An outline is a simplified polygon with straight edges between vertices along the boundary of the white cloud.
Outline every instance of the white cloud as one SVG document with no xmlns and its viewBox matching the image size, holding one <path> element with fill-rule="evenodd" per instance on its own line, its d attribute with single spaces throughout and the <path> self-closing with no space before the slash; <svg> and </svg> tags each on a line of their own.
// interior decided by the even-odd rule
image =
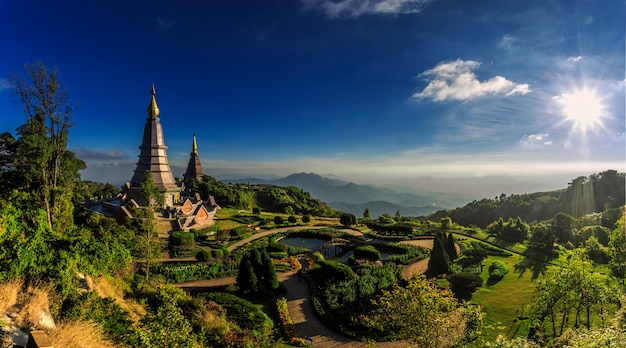
<svg viewBox="0 0 626 348">
<path fill-rule="evenodd" d="M 513 44 L 518 40 L 517 38 L 509 34 L 504 34 L 499 44 L 499 47 L 504 49 L 506 50 L 510 50 L 513 48 Z"/>
<path fill-rule="evenodd" d="M 526 135 L 520 140 L 520 142 L 524 147 L 532 147 L 552 145 L 552 141 L 547 139 L 549 137 L 549 133 L 542 133 L 538 134 L 534 134 Z"/>
<path fill-rule="evenodd" d="M 415 13 L 421 12 L 428 4 L 435 0 L 302 0 L 306 8 L 319 10 L 325 13 L 328 17 L 335 18 L 341 18 L 346 17 L 353 18 L 365 15 L 393 15 Z"/>
<path fill-rule="evenodd" d="M 0 92 L 1 92 L 10 88 L 10 83 L 9 85 L 8 79 L 4 78 L 0 78 Z"/>
<path fill-rule="evenodd" d="M 531 92 L 529 84 L 517 84 L 501 76 L 497 76 L 485 81 L 479 81 L 473 71 L 480 66 L 481 63 L 474 61 L 465 61 L 458 58 L 455 62 L 440 63 L 434 68 L 421 73 L 419 76 L 424 78 L 430 83 L 420 92 L 413 94 L 413 98 L 429 98 L 435 101 L 458 100 L 467 100 L 488 95 L 492 95 L 503 94 L 507 95 L 520 94 L 526 94 Z"/>
<path fill-rule="evenodd" d="M 577 62 L 583 59 L 585 57 L 581 56 L 576 56 L 578 57 L 570 57 L 566 60 L 569 62 Z"/>
</svg>

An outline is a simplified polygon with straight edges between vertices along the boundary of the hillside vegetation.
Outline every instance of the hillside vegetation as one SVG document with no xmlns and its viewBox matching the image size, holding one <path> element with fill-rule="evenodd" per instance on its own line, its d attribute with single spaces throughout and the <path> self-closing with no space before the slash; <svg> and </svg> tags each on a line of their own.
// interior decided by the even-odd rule
<svg viewBox="0 0 626 348">
<path fill-rule="evenodd" d="M 507 219 L 519 217 L 526 222 L 549 220 L 559 213 L 565 213 L 577 218 L 587 214 L 599 212 L 621 207 L 625 204 L 625 175 L 614 170 L 608 170 L 601 173 L 576 178 L 569 183 L 567 188 L 556 191 L 525 194 L 501 195 L 492 199 L 476 200 L 462 207 L 450 210 L 441 210 L 425 217 L 429 220 L 437 221 L 445 217 L 449 217 L 454 221 L 465 226 L 475 226 L 484 228 L 499 218 Z M 614 212 L 606 221 L 602 221 L 602 227 L 611 228 L 622 212 L 614 209 Z"/>
</svg>

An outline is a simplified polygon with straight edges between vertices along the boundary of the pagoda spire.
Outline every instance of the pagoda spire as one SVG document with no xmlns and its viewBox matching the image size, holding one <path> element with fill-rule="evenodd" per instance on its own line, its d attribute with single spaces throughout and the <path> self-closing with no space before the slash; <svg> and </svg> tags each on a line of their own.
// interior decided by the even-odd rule
<svg viewBox="0 0 626 348">
<path fill-rule="evenodd" d="M 197 179 L 203 176 L 203 172 L 201 164 L 199 158 L 196 135 L 194 131 L 192 147 L 192 151 L 190 157 L 187 168 L 183 176 L 184 180 L 188 180 Z"/>
<path fill-rule="evenodd" d="M 156 91 L 154 85 L 155 84 L 152 84 L 151 93 L 151 99 L 149 105 L 147 109 L 147 113 L 149 116 L 154 118 L 159 116 L 160 112 L 160 111 L 157 104 L 155 94 L 156 96 Z"/>
<path fill-rule="evenodd" d="M 195 155 L 197 156 L 198 154 L 197 143 L 196 139 L 196 135 L 195 131 L 193 137 L 192 152 L 192 156 Z"/>
</svg>

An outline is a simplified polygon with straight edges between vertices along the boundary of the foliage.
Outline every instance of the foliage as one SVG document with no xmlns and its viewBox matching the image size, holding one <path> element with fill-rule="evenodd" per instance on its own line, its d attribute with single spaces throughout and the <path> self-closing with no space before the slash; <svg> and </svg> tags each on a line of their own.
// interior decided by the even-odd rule
<svg viewBox="0 0 626 348">
<path fill-rule="evenodd" d="M 277 275 L 271 257 L 265 249 L 252 248 L 246 251 L 243 255 L 239 264 L 239 270 L 237 276 L 237 284 L 241 293 L 252 293 L 270 291 L 276 290 L 279 286 Z"/>
<path fill-rule="evenodd" d="M 344 264 L 335 261 L 329 260 L 318 260 L 316 264 L 317 267 L 312 268 L 310 272 L 319 279 L 324 279 L 338 281 L 349 280 L 355 277 L 354 271 L 348 266 Z"/>
<path fill-rule="evenodd" d="M 292 224 L 296 223 L 297 222 L 297 218 L 293 215 L 290 215 L 288 218 L 288 222 Z"/>
<path fill-rule="evenodd" d="M 493 261 L 488 270 L 490 275 L 489 280 L 492 282 L 496 282 L 501 280 L 508 272 L 508 268 L 502 261 L 496 260 L 494 261 Z"/>
<path fill-rule="evenodd" d="M 381 256 L 380 251 L 376 250 L 375 246 L 369 245 L 365 245 L 367 246 L 360 246 L 354 249 L 354 257 L 357 259 L 364 259 L 372 261 L 376 261 L 381 259 Z"/>
<path fill-rule="evenodd" d="M 410 280 L 406 287 L 402 287 L 396 284 L 389 290 L 382 290 L 382 295 L 372 302 L 374 307 L 370 315 L 364 319 L 368 325 L 387 335 L 391 339 L 406 339 L 420 347 L 440 347 L 444 341 L 446 346 L 452 346 L 461 342 L 466 335 L 464 323 L 467 317 L 467 306 L 459 306 L 458 302 L 447 291 L 439 289 L 433 282 L 426 280 L 422 275 Z M 475 317 L 480 321 L 483 315 L 477 311 Z"/>
<path fill-rule="evenodd" d="M 133 336 L 132 323 L 127 312 L 121 309 L 111 297 L 103 298 L 99 296 L 94 292 L 85 292 L 81 294 L 75 294 L 64 301 L 62 311 L 63 315 L 63 319 L 86 320 L 91 320 L 101 324 L 106 334 L 119 343 L 129 343 Z"/>
<path fill-rule="evenodd" d="M 468 273 L 460 272 L 462 273 L 451 274 L 446 277 L 451 286 L 450 287 L 454 294 L 454 297 L 458 299 L 468 300 L 471 298 L 471 294 L 475 292 L 478 288 L 482 286 L 483 280 L 479 274 L 472 273 Z"/>
<path fill-rule="evenodd" d="M 246 329 L 264 331 L 273 327 L 273 322 L 266 314 L 250 302 L 229 293 L 215 292 L 207 293 L 201 295 L 202 298 L 212 301 L 222 306 L 226 309 L 226 315 L 228 319 L 237 323 L 242 329 Z"/>
<path fill-rule="evenodd" d="M 610 259 L 609 261 L 609 265 L 613 274 L 614 275 L 619 278 L 626 278 L 626 219 L 625 215 L 623 215 L 618 221 L 615 228 L 611 233 L 609 237 L 609 247 L 608 251 Z"/>
<path fill-rule="evenodd" d="M 230 206 L 240 209 L 258 209 L 259 213 L 263 211 L 281 213 L 285 213 L 288 206 L 291 210 L 289 215 L 300 214 L 304 215 L 308 214 L 317 216 L 332 217 L 336 216 L 336 212 L 325 203 L 312 197 L 309 193 L 293 186 L 283 187 L 264 185 L 234 184 L 226 184 L 216 179 L 209 176 L 204 176 L 197 185 L 203 199 L 208 198 L 209 194 L 213 195 L 222 206 Z"/>
<path fill-rule="evenodd" d="M 434 239 L 433 247 L 430 254 L 430 258 L 428 264 L 428 268 L 426 274 L 430 277 L 439 276 L 437 275 L 446 274 L 450 272 L 451 261 L 449 256 L 445 249 L 444 243 L 446 243 L 445 238 L 445 234 L 441 233 L 437 233 Z"/>
<path fill-rule="evenodd" d="M 72 215 L 73 211 L 71 201 L 73 191 L 79 176 L 78 171 L 86 167 L 85 163 L 77 159 L 67 148 L 69 130 L 73 125 L 71 121 L 73 108 L 59 78 L 58 69 L 50 69 L 40 62 L 24 65 L 25 77 L 14 74 L 9 78 L 9 84 L 23 105 L 27 120 L 25 124 L 16 129 L 19 136 L 16 143 L 12 143 L 8 137 L 1 139 L 7 141 L 5 149 L 14 150 L 12 164 L 6 169 L 20 174 L 10 176 L 15 182 L 2 185 L 22 190 L 33 196 L 31 203 L 45 210 L 48 230 L 62 233 L 73 225 Z M 1 171 L 6 171 L 3 165 Z"/>
<path fill-rule="evenodd" d="M 486 199 L 471 202 L 465 206 L 450 210 L 442 210 L 427 216 L 427 220 L 438 221 L 445 217 L 449 217 L 458 224 L 465 226 L 473 225 L 484 228 L 499 218 L 507 219 L 519 217 L 524 221 L 543 221 L 551 219 L 558 213 L 563 212 L 576 218 L 589 213 L 606 211 L 610 214 L 603 218 L 602 226 L 612 229 L 611 221 L 615 221 L 618 216 L 614 209 L 625 204 L 625 181 L 624 173 L 619 173 L 614 170 L 608 170 L 601 173 L 575 179 L 563 190 L 525 194 L 502 195 L 493 199 Z"/>
<path fill-rule="evenodd" d="M 309 223 L 311 220 L 311 216 L 308 214 L 306 214 L 302 216 L 301 221 L 304 223 Z"/>
<path fill-rule="evenodd" d="M 193 336 L 191 324 L 185 317 L 177 302 L 177 296 L 174 292 L 164 289 L 159 288 L 155 296 L 155 303 L 151 308 L 147 315 L 141 321 L 141 330 L 137 332 L 138 338 L 138 342 L 137 346 L 153 348 L 170 347 L 194 347 L 196 343 Z"/>
<path fill-rule="evenodd" d="M 194 243 L 194 234 L 189 232 L 179 231 L 175 231 L 170 233 L 169 240 L 170 247 L 178 247 L 189 248 L 193 247 Z"/>
<path fill-rule="evenodd" d="M 289 344 L 290 343 L 297 346 L 304 346 L 304 339 L 298 335 L 296 331 L 292 320 L 288 310 L 286 298 L 280 297 L 276 300 L 275 305 L 276 316 L 278 319 L 278 323 L 281 330 L 282 336 L 289 340 Z"/>
<path fill-rule="evenodd" d="M 276 215 L 273 219 L 274 224 L 277 225 L 282 225 L 284 222 L 284 218 L 282 216 L 278 215 Z"/>
<path fill-rule="evenodd" d="M 413 226 L 406 224 L 400 224 L 394 223 L 390 224 L 371 221 L 366 222 L 367 227 L 372 230 L 379 234 L 389 236 L 403 236 L 410 235 L 413 230 Z"/>
<path fill-rule="evenodd" d="M 549 319 L 553 339 L 561 335 L 573 318 L 575 327 L 585 324 L 588 329 L 592 327 L 591 313 L 605 314 L 610 312 L 612 307 L 610 300 L 612 296 L 607 295 L 607 290 L 594 275 L 592 266 L 586 257 L 584 250 L 576 249 L 569 255 L 568 267 L 552 268 L 537 282 L 531 305 L 534 321 L 542 324 Z M 537 330 L 533 334 L 540 334 L 542 330 Z"/>
<path fill-rule="evenodd" d="M 171 262 L 158 264 L 154 266 L 152 270 L 154 274 L 159 274 L 164 276 L 168 282 L 172 282 L 177 283 L 205 279 L 210 279 L 219 277 L 236 275 L 238 265 L 230 260 L 223 260 L 209 263 L 175 263 Z"/>
<path fill-rule="evenodd" d="M 346 213 L 342 213 L 340 216 L 340 223 L 345 226 L 350 226 L 356 224 L 356 216 L 355 218 L 354 214 Z"/>
<path fill-rule="evenodd" d="M 501 217 L 495 222 L 491 224 L 487 228 L 490 234 L 499 238 L 506 241 L 517 243 L 522 242 L 527 239 L 529 234 L 530 228 L 527 224 L 522 221 L 520 217 L 514 218 L 516 219 L 510 218 L 506 223 Z"/>
<path fill-rule="evenodd" d="M 196 253 L 196 256 L 195 256 L 198 261 L 204 262 L 209 261 L 213 258 L 212 254 L 210 250 L 202 249 Z"/>
<path fill-rule="evenodd" d="M 394 255 L 389 256 L 385 261 L 403 265 L 407 265 L 418 261 L 424 259 L 430 255 L 430 249 L 410 245 L 393 243 L 388 244 L 376 246 L 379 251 L 385 251 L 394 253 Z"/>
</svg>

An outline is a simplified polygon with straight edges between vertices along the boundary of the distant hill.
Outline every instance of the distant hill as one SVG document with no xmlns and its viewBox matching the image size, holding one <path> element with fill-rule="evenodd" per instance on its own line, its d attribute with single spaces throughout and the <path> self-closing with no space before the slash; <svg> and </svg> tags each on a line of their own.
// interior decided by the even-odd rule
<svg viewBox="0 0 626 348">
<path fill-rule="evenodd" d="M 431 213 L 443 208 L 450 208 L 449 204 L 436 198 L 436 194 L 421 195 L 393 190 L 388 188 L 357 184 L 336 179 L 331 179 L 312 173 L 297 173 L 283 178 L 271 180 L 255 178 L 248 178 L 231 180 L 227 179 L 221 180 L 228 183 L 239 183 L 260 184 L 280 186 L 295 186 L 309 193 L 314 197 L 328 203 L 332 208 L 353 214 L 360 217 L 366 208 L 370 210 L 370 215 L 375 218 L 385 213 L 392 214 L 399 210 L 403 216 L 419 216 Z"/>
<path fill-rule="evenodd" d="M 614 210 L 616 214 L 621 213 L 626 202 L 626 178 L 624 173 L 619 173 L 614 170 L 608 170 L 601 173 L 591 175 L 587 177 L 583 176 L 573 179 L 565 189 L 543 192 L 524 194 L 502 195 L 493 199 L 476 200 L 464 206 L 451 210 L 441 210 L 427 216 L 428 220 L 437 221 L 444 217 L 450 217 L 453 221 L 465 226 L 475 225 L 483 228 L 500 218 L 506 219 L 519 217 L 528 222 L 552 219 L 558 213 L 566 213 L 576 218 L 588 214 Z M 615 221 L 613 214 L 609 214 L 609 221 Z M 609 224 L 608 228 L 614 228 Z"/>
</svg>

